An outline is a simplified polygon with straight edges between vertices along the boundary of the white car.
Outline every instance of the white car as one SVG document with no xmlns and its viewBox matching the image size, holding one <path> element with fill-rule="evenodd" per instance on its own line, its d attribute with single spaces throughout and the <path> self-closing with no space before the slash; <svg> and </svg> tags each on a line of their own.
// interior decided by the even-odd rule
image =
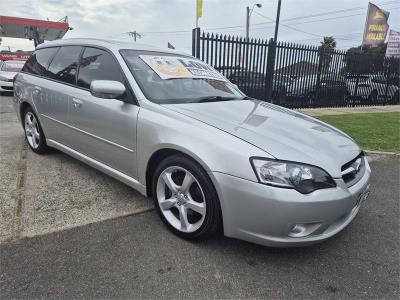
<svg viewBox="0 0 400 300">
<path fill-rule="evenodd" d="M 384 75 L 360 75 L 358 77 L 357 98 L 374 102 L 389 101 L 397 96 L 398 98 L 399 89 L 398 85 L 388 81 Z M 348 76 L 346 79 L 347 88 L 351 96 L 355 96 L 355 90 L 356 86 L 357 76 Z"/>
<path fill-rule="evenodd" d="M 13 90 L 13 79 L 16 74 L 21 70 L 25 62 L 26 61 L 4 61 L 0 66 L 0 92 L 12 92 Z"/>
</svg>

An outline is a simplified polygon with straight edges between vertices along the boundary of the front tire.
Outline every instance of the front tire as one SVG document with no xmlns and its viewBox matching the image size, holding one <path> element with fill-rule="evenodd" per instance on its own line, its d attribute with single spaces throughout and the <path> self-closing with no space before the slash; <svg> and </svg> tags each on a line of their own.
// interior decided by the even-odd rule
<svg viewBox="0 0 400 300">
<path fill-rule="evenodd" d="M 28 107 L 24 112 L 24 121 L 23 123 L 24 127 L 25 137 L 31 150 L 38 154 L 42 154 L 47 153 L 50 149 L 46 143 L 46 139 L 41 126 L 37 117 L 35 113 L 31 107 Z"/>
<path fill-rule="evenodd" d="M 221 210 L 217 194 L 211 180 L 204 169 L 198 164 L 186 156 L 177 154 L 166 158 L 159 165 L 154 173 L 152 189 L 155 206 L 158 213 L 168 229 L 177 235 L 183 238 L 192 240 L 197 239 L 206 239 L 212 236 L 221 228 L 222 220 Z"/>
</svg>

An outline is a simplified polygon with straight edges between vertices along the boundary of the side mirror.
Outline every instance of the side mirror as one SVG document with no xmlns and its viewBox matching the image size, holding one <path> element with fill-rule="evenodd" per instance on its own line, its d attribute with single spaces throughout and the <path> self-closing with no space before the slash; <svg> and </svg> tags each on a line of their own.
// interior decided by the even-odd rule
<svg viewBox="0 0 400 300">
<path fill-rule="evenodd" d="M 125 87 L 122 83 L 118 81 L 104 80 L 95 80 L 91 82 L 90 89 L 91 94 L 96 97 L 100 98 L 111 99 L 116 98 L 122 95 L 126 92 L 126 88 Z"/>
</svg>

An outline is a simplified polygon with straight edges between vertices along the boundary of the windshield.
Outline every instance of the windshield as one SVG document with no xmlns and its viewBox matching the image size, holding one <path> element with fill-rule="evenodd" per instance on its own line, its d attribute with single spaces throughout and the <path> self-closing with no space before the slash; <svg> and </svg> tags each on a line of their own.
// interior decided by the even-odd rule
<svg viewBox="0 0 400 300">
<path fill-rule="evenodd" d="M 120 52 L 147 99 L 158 104 L 172 104 L 196 102 L 217 101 L 243 99 L 244 96 L 235 86 L 225 79 L 220 74 L 205 63 L 191 57 L 173 54 L 148 51 L 126 50 L 121 50 Z M 183 63 L 187 64 L 192 63 L 196 66 L 206 67 L 211 74 L 218 75 L 216 79 L 211 76 L 207 77 L 207 70 L 200 73 L 198 68 L 195 74 L 186 72 L 189 70 L 183 67 L 183 73 L 179 70 L 172 74 L 171 72 L 162 79 L 152 66 L 151 68 L 148 62 L 154 57 L 157 62 L 165 63 L 167 68 L 170 66 L 169 61 L 162 58 L 169 57 L 175 61 L 181 59 Z M 188 74 L 188 78 L 184 77 L 182 73 Z M 180 78 L 175 77 L 180 76 Z"/>
<path fill-rule="evenodd" d="M 24 62 L 4 62 L 1 67 L 1 71 L 10 72 L 19 72 L 22 68 L 24 64 Z"/>
</svg>

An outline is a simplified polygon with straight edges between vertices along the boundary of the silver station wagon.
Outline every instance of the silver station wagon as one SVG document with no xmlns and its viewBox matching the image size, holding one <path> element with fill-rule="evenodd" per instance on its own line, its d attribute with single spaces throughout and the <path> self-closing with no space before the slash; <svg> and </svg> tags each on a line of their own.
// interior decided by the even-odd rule
<svg viewBox="0 0 400 300">
<path fill-rule="evenodd" d="M 334 127 L 297 112 L 247 97 L 233 84 L 207 64 L 186 54 L 137 44 L 93 39 L 70 39 L 45 43 L 39 46 L 15 79 L 14 105 L 32 151 L 41 154 L 52 148 L 58 149 L 127 184 L 144 195 L 153 197 L 156 209 L 166 226 L 177 235 L 189 239 L 205 239 L 222 230 L 226 236 L 270 246 L 299 246 L 322 241 L 338 233 L 352 221 L 369 192 L 370 167 L 360 147 L 348 136 Z"/>
</svg>

